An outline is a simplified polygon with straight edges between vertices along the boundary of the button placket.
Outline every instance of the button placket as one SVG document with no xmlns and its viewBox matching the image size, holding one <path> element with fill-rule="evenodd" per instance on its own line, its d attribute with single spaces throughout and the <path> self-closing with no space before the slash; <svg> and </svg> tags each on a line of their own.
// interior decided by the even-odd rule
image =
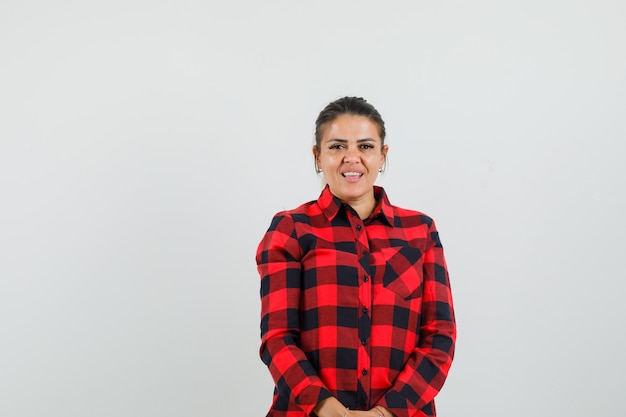
<svg viewBox="0 0 626 417">
<path fill-rule="evenodd" d="M 370 248 L 367 236 L 367 229 L 363 224 L 359 224 L 360 219 L 354 219 L 353 228 L 355 239 L 356 252 L 359 260 L 359 308 L 360 312 L 359 317 L 359 337 L 360 345 L 358 349 L 358 369 L 360 369 L 359 379 L 366 392 L 369 392 L 370 382 L 370 371 L 371 363 L 370 353 L 371 324 L 372 326 L 371 317 L 372 290 Z"/>
</svg>

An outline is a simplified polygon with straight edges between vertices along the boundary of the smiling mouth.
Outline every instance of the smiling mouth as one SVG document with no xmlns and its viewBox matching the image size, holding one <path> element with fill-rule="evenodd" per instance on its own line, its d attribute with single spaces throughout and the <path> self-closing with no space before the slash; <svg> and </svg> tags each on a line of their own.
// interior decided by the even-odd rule
<svg viewBox="0 0 626 417">
<path fill-rule="evenodd" d="M 347 172 L 343 172 L 342 174 L 345 178 L 354 179 L 361 178 L 359 177 L 363 176 L 363 173 L 357 172 L 353 172 L 349 171 Z"/>
</svg>

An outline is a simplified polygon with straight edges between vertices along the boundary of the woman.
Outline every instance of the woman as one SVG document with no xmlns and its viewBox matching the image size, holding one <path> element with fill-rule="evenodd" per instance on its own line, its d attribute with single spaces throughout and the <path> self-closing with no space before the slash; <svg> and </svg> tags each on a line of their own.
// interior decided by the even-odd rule
<svg viewBox="0 0 626 417">
<path fill-rule="evenodd" d="M 376 109 L 362 98 L 344 97 L 329 104 L 317 118 L 313 153 L 317 172 L 324 176 L 326 185 L 319 198 L 295 209 L 276 214 L 258 249 L 256 259 L 261 280 L 261 358 L 268 367 L 276 385 L 269 416 L 280 417 L 387 417 L 436 416 L 433 398 L 442 387 L 452 362 L 456 335 L 453 307 L 444 254 L 433 219 L 421 213 L 392 206 L 382 188 L 373 184 L 385 167 L 387 152 L 384 122 Z"/>
</svg>

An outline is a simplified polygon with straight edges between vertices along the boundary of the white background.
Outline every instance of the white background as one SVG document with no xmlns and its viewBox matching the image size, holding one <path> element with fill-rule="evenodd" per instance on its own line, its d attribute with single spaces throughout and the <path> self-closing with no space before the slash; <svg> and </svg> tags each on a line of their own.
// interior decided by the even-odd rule
<svg viewBox="0 0 626 417">
<path fill-rule="evenodd" d="M 623 416 L 626 339 L 624 298 L 626 86 L 626 4 L 622 0 L 460 1 L 78 1 L 0 1 L 0 415 L 8 417 L 129 416 L 264 416 L 271 400 L 272 382 L 258 355 L 259 325 L 258 277 L 254 261 L 255 250 L 274 213 L 316 198 L 320 191 L 310 151 L 316 114 L 330 101 L 344 95 L 362 95 L 378 108 L 388 125 L 389 169 L 381 181 L 395 205 L 424 211 L 436 219 L 448 257 L 459 329 L 457 354 L 449 379 L 438 399 L 439 416 Z"/>
</svg>

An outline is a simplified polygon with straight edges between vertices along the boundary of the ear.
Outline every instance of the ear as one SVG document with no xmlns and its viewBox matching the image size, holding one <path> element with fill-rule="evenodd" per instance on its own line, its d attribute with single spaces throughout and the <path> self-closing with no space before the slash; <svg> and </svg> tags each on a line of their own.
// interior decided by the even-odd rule
<svg viewBox="0 0 626 417">
<path fill-rule="evenodd" d="M 381 153 L 381 158 L 380 162 L 382 167 L 385 163 L 388 151 L 388 145 L 384 145 L 382 148 Z"/>
<path fill-rule="evenodd" d="M 312 148 L 312 152 L 314 157 L 314 162 L 316 169 L 316 171 L 319 167 L 320 160 L 319 157 L 319 151 L 316 145 L 315 144 Z"/>
</svg>

